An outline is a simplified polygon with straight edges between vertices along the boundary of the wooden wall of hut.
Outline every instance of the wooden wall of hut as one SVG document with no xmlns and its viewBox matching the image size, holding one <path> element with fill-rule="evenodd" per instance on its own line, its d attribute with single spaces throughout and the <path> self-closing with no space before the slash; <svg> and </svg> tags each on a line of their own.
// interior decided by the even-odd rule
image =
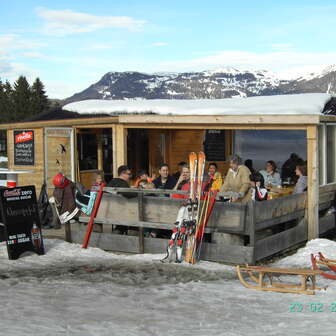
<svg viewBox="0 0 336 336">
<path fill-rule="evenodd" d="M 159 165 L 163 162 L 168 163 L 171 172 L 175 172 L 177 169 L 178 162 L 184 161 L 188 162 L 188 157 L 191 151 L 197 152 L 205 150 L 203 145 L 205 134 L 205 130 L 200 130 L 196 129 L 192 130 L 181 129 L 177 130 L 157 129 L 153 130 L 148 130 L 149 148 L 149 169 L 151 174 L 157 173 Z M 228 156 L 232 154 L 232 131 L 225 131 L 225 152 L 223 156 L 226 160 L 224 161 L 216 161 L 219 170 L 224 176 L 229 168 L 229 166 L 227 161 Z"/>
<path fill-rule="evenodd" d="M 36 189 L 37 196 L 39 195 L 44 179 L 44 149 L 43 128 L 38 128 L 34 129 L 30 128 L 28 129 L 34 131 L 34 165 L 30 166 L 24 165 L 25 166 L 14 165 L 14 130 L 8 130 L 7 135 L 8 167 L 9 169 L 18 170 L 31 170 L 35 173 L 18 174 L 18 185 L 34 185 Z"/>
</svg>

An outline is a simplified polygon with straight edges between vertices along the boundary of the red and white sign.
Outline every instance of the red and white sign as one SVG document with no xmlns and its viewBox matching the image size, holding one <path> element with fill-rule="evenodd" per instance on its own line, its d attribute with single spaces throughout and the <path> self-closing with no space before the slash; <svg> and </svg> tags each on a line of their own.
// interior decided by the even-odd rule
<svg viewBox="0 0 336 336">
<path fill-rule="evenodd" d="M 33 140 L 33 132 L 31 131 L 27 131 L 29 132 L 23 132 L 19 134 L 18 133 L 15 137 L 15 143 L 20 143 L 28 141 Z"/>
</svg>

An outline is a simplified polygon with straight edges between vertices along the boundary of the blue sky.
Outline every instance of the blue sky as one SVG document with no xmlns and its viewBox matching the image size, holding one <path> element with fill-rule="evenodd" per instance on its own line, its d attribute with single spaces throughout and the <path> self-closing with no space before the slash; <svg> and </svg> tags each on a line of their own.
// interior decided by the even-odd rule
<svg viewBox="0 0 336 336">
<path fill-rule="evenodd" d="M 81 1 L 73 0 L 10 0 L 2 7 L 0 14 L 0 79 L 14 81 L 21 73 L 31 80 L 38 76 L 45 83 L 49 96 L 55 98 L 64 98 L 84 89 L 101 78 L 107 71 L 122 71 L 131 70 L 149 72 L 162 72 L 199 71 L 231 66 L 241 69 L 264 69 L 278 72 L 280 76 L 287 77 L 319 69 L 336 62 L 336 5 L 335 1 L 248 1 L 216 0 L 206 1 L 114 0 Z"/>
</svg>

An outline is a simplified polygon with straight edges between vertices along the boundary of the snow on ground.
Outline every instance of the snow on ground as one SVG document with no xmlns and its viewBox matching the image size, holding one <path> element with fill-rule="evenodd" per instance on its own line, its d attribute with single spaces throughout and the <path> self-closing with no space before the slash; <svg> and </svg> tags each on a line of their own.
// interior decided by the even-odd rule
<svg viewBox="0 0 336 336">
<path fill-rule="evenodd" d="M 79 245 L 71 244 L 58 240 L 45 239 L 46 255 L 40 256 L 29 254 L 15 261 L 8 260 L 5 243 L 0 243 L 0 325 L 1 335 L 177 335 L 236 335 L 331 335 L 334 331 L 334 323 L 336 312 L 331 312 L 329 307 L 336 301 L 336 282 L 318 277 L 318 286 L 328 286 L 327 291 L 318 291 L 315 296 L 255 291 L 244 288 L 237 278 L 233 267 L 209 262 L 202 262 L 198 265 L 180 264 L 162 264 L 159 260 L 162 255 L 119 255 L 105 252 L 96 248 L 81 249 Z M 309 267 L 309 255 L 320 251 L 330 258 L 336 258 L 336 243 L 322 238 L 310 242 L 295 254 L 278 261 L 275 265 L 285 267 Z M 309 312 L 310 302 L 323 304 L 323 312 Z M 294 303 L 303 304 L 304 312 L 289 312 Z"/>
<path fill-rule="evenodd" d="M 64 106 L 65 110 L 82 113 L 106 113 L 115 114 L 140 113 L 144 114 L 149 113 L 168 115 L 266 115 L 283 114 L 287 115 L 308 114 L 312 115 L 317 114 L 321 114 L 326 103 L 330 100 L 331 95 L 322 93 L 308 93 L 306 94 L 280 95 L 268 96 L 250 97 L 242 99 L 209 99 L 181 100 L 164 99 L 142 100 L 87 100 L 71 103 Z"/>
</svg>

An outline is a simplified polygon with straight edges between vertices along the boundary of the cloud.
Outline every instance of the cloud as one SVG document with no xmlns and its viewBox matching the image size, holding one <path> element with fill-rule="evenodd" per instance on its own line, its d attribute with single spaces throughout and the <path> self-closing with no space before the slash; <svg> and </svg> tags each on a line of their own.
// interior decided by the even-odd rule
<svg viewBox="0 0 336 336">
<path fill-rule="evenodd" d="M 165 46 L 169 45 L 165 42 L 155 42 L 157 43 L 153 43 L 152 46 L 159 47 Z"/>
<path fill-rule="evenodd" d="M 23 52 L 22 55 L 23 56 L 27 58 L 40 59 L 49 59 L 49 57 L 38 52 L 33 52 L 29 51 L 27 52 Z"/>
<path fill-rule="evenodd" d="M 126 16 L 99 16 L 77 12 L 68 9 L 62 10 L 52 10 L 44 8 L 37 8 L 37 15 L 45 21 L 44 31 L 46 34 L 62 36 L 72 34 L 91 32 L 102 29 L 120 28 L 132 31 L 140 31 L 147 22 L 144 20 L 139 20 Z"/>
<path fill-rule="evenodd" d="M 156 67 L 156 71 L 203 71 L 225 66 L 229 66 L 237 68 L 241 70 L 268 70 L 273 71 L 284 77 L 288 76 L 297 77 L 310 71 L 315 71 L 325 66 L 335 63 L 336 57 L 336 52 L 315 53 L 292 51 L 274 51 L 262 53 L 234 50 L 220 51 L 211 55 L 203 57 L 183 60 L 179 61 L 173 61 L 157 63 Z"/>
<path fill-rule="evenodd" d="M 5 35 L 0 35 L 0 51 L 5 52 L 3 51 L 16 50 L 29 50 L 41 47 L 44 45 L 41 43 L 29 40 L 23 39 L 18 35 L 16 34 L 3 34 Z"/>
<path fill-rule="evenodd" d="M 274 51 L 290 51 L 288 50 L 292 49 L 293 45 L 289 43 L 275 43 L 271 45 L 271 46 Z"/>
<path fill-rule="evenodd" d="M 72 96 L 75 92 L 79 92 L 85 89 L 85 84 L 81 83 L 73 83 L 69 84 L 68 82 L 64 81 L 54 81 L 46 80 L 42 82 L 45 84 L 46 91 L 49 98 L 65 99 L 66 98 Z"/>
<path fill-rule="evenodd" d="M 34 77 L 38 77 L 38 71 L 32 69 L 21 63 L 11 62 L 7 61 L 4 61 L 0 62 L 0 69 L 1 79 L 4 80 L 14 81 L 15 80 L 21 75 L 25 76 L 29 79 L 33 79 Z"/>
</svg>

